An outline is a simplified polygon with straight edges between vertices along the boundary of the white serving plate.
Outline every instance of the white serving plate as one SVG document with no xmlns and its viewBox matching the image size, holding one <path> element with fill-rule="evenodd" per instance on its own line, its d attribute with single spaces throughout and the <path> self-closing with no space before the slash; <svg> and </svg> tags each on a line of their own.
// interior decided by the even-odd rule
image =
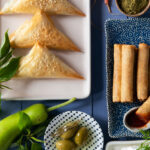
<svg viewBox="0 0 150 150">
<path fill-rule="evenodd" d="M 132 147 L 136 150 L 140 145 L 140 144 L 145 141 L 142 140 L 139 140 L 135 141 L 115 141 L 107 143 L 105 150 L 131 150 L 131 146 Z"/>
<path fill-rule="evenodd" d="M 89 96 L 91 88 L 91 54 L 90 50 L 91 46 L 90 33 L 90 0 L 70 0 L 74 4 L 86 14 L 86 17 L 72 16 L 53 16 L 52 18 L 54 22 L 58 29 L 70 37 L 77 46 L 81 49 L 82 53 L 74 52 L 70 52 L 52 51 L 62 59 L 79 73 L 84 76 L 85 80 L 61 79 L 22 79 L 18 80 L 14 79 L 9 81 L 5 84 L 14 90 L 9 90 L 7 89 L 2 91 L 2 98 L 9 100 L 38 100 L 67 99 L 72 97 L 76 97 L 81 99 Z M 30 19 L 33 15 L 6 15 L 4 16 L 0 16 L 0 38 L 2 39 L 6 30 L 9 29 L 9 34 L 16 30 L 19 26 L 23 24 L 25 20 Z M 30 50 L 22 49 L 15 50 L 15 55 L 23 55 L 27 54 Z M 9 0 L 0 0 L 1 7 Z"/>
</svg>

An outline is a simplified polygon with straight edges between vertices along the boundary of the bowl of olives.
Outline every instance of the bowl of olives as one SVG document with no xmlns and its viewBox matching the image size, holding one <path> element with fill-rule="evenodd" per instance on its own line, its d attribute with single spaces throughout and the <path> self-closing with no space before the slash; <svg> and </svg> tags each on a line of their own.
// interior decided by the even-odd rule
<svg viewBox="0 0 150 150">
<path fill-rule="evenodd" d="M 80 126 L 79 123 L 80 122 L 75 121 L 77 122 L 70 122 L 66 124 L 57 130 L 56 133 L 52 134 L 52 136 L 60 138 L 61 139 L 56 142 L 56 146 L 57 150 L 74 150 L 78 148 L 84 144 L 85 144 L 88 138 L 88 134 L 89 132 L 87 128 L 85 127 Z"/>
<path fill-rule="evenodd" d="M 45 132 L 44 141 L 45 141 L 44 146 L 45 144 L 45 150 L 102 150 L 103 148 L 103 142 L 104 142 L 103 138 L 103 134 L 99 124 L 90 116 L 82 112 L 76 111 L 68 111 L 57 116 L 50 122 Z"/>
</svg>

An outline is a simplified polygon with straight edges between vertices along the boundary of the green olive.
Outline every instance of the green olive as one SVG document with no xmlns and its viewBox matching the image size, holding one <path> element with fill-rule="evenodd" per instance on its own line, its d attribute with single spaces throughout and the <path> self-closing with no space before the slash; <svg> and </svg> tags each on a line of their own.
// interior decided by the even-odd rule
<svg viewBox="0 0 150 150">
<path fill-rule="evenodd" d="M 74 140 L 76 144 L 80 146 L 80 145 L 84 144 L 84 143 L 87 139 L 88 135 L 88 131 L 87 128 L 83 127 L 81 127 L 77 133 L 76 132 L 75 139 Z"/>
<path fill-rule="evenodd" d="M 77 131 L 78 127 L 74 127 L 76 128 L 73 128 L 63 133 L 61 136 L 62 139 L 69 139 L 73 137 Z"/>
<path fill-rule="evenodd" d="M 57 129 L 57 131 L 51 135 L 55 136 L 53 137 L 61 137 L 63 139 L 68 139 L 72 138 L 75 134 L 79 127 L 79 125 L 78 121 L 74 121 L 76 122 L 70 122 L 61 127 L 62 128 Z"/>
<path fill-rule="evenodd" d="M 57 150 L 75 150 L 76 148 L 76 146 L 72 141 L 68 140 L 60 140 L 56 142 L 56 146 Z"/>
</svg>

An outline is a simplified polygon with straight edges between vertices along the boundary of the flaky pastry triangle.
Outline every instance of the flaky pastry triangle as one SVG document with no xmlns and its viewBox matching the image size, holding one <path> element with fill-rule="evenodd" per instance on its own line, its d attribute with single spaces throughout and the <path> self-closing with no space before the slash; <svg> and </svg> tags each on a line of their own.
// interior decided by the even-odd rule
<svg viewBox="0 0 150 150">
<path fill-rule="evenodd" d="M 48 16 L 44 13 L 40 11 L 38 11 L 33 17 L 30 21 L 27 21 L 16 30 L 15 32 L 10 35 L 10 38 L 11 46 L 15 48 L 31 48 L 37 41 L 42 45 L 46 46 L 49 48 L 57 49 L 62 50 L 69 50 L 80 51 L 78 47 L 66 36 L 56 28 L 49 16 Z"/>
<path fill-rule="evenodd" d="M 79 79 L 83 79 L 83 77 L 81 76 L 67 65 L 64 63 L 50 51 L 45 47 L 42 46 L 38 43 L 36 43 L 29 53 L 25 56 L 21 58 L 20 63 L 20 65 L 18 71 L 16 75 L 17 78 L 70 78 Z"/>
<path fill-rule="evenodd" d="M 38 10 L 41 10 L 49 14 L 54 15 L 76 15 L 85 16 L 83 12 L 82 12 L 69 2 L 67 1 L 69 0 L 11 0 L 7 2 L 6 3 L 2 9 L 1 12 L 1 14 L 5 14 L 22 13 L 34 13 Z"/>
</svg>

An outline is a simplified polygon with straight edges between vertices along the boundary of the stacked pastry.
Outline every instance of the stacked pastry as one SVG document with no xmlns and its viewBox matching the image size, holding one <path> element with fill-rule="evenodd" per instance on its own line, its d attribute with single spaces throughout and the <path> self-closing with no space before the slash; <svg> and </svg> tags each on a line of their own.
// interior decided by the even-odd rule
<svg viewBox="0 0 150 150">
<path fill-rule="evenodd" d="M 27 13 L 31 13 L 34 14 L 33 18 L 29 21 L 27 21 L 22 25 L 13 33 L 10 36 L 11 46 L 15 48 L 32 48 L 28 55 L 21 58 L 20 65 L 19 69 L 15 77 L 22 78 L 70 78 L 83 79 L 83 77 L 64 63 L 50 51 L 47 49 L 63 50 L 67 51 L 69 50 L 76 51 L 80 51 L 78 47 L 66 36 L 56 28 L 54 24 L 48 15 L 75 15 L 84 16 L 84 14 L 67 0 L 10 0 L 2 9 L 0 13 L 1 14 Z"/>
<path fill-rule="evenodd" d="M 113 102 L 133 102 L 136 98 L 141 101 L 146 100 L 148 97 L 148 84 L 149 76 L 148 78 L 149 66 L 149 47 L 147 44 L 141 43 L 138 49 L 134 45 L 116 44 L 114 46 L 114 64 L 113 83 Z M 136 58 L 136 53 L 138 54 Z"/>
</svg>

